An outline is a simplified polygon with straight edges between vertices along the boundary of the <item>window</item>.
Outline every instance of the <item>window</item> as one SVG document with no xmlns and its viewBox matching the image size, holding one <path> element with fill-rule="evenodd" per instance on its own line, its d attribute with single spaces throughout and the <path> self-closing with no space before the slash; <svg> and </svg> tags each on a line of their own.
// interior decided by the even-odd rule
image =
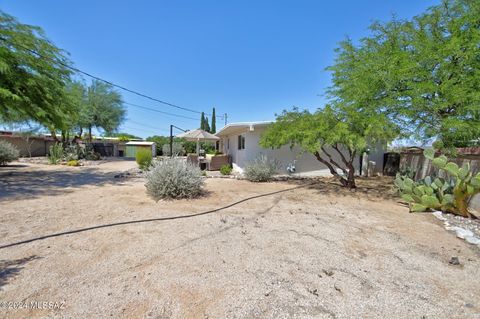
<svg viewBox="0 0 480 319">
<path fill-rule="evenodd" d="M 231 149 L 230 148 L 230 140 L 228 137 L 227 142 L 227 150 Z"/>
<path fill-rule="evenodd" d="M 239 135 L 238 138 L 238 149 L 241 150 L 245 149 L 245 135 Z"/>
</svg>

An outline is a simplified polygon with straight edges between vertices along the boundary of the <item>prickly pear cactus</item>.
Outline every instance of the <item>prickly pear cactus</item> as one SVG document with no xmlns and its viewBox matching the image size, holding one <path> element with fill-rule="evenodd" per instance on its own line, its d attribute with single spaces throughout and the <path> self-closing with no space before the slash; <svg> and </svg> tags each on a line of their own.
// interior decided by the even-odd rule
<svg viewBox="0 0 480 319">
<path fill-rule="evenodd" d="M 395 184 L 400 193 L 402 198 L 410 204 L 410 210 L 413 212 L 420 212 L 430 210 L 452 211 L 453 207 L 452 185 L 447 181 L 441 178 L 436 178 L 433 180 L 429 175 L 423 180 L 416 182 L 409 178 L 398 175 L 395 180 Z"/>
<path fill-rule="evenodd" d="M 424 152 L 425 157 L 432 160 L 432 164 L 441 170 L 444 170 L 447 174 L 451 176 L 454 181 L 453 192 L 453 204 L 454 208 L 453 212 L 464 217 L 471 217 L 471 214 L 468 209 L 468 203 L 471 197 L 480 192 L 480 172 L 475 175 L 471 172 L 469 163 L 464 164 L 461 168 L 454 162 L 449 162 L 447 158 L 443 155 L 435 158 L 434 149 L 429 149 Z"/>
<path fill-rule="evenodd" d="M 407 177 L 397 176 L 395 184 L 400 193 L 402 198 L 410 204 L 410 211 L 415 212 L 426 211 L 431 209 L 449 212 L 466 217 L 472 216 L 468 208 L 468 203 L 471 197 L 480 192 L 480 173 L 473 175 L 470 169 L 470 165 L 467 163 L 460 168 L 456 163 L 448 161 L 447 157 L 443 155 L 436 157 L 434 149 L 425 149 L 424 156 L 432 161 L 432 164 L 440 170 L 445 171 L 451 178 L 450 182 L 441 178 L 432 179 L 429 175 L 424 180 L 416 182 Z"/>
</svg>

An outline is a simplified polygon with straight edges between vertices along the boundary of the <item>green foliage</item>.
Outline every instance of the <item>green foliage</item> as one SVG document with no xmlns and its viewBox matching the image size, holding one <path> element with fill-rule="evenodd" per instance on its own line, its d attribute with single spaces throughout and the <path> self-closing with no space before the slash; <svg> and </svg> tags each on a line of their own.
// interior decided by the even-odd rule
<svg viewBox="0 0 480 319">
<path fill-rule="evenodd" d="M 231 165 L 228 164 L 226 165 L 221 166 L 220 171 L 221 174 L 224 175 L 230 175 L 233 169 Z"/>
<path fill-rule="evenodd" d="M 70 144 L 66 146 L 63 152 L 63 156 L 66 161 L 77 160 L 81 158 L 84 158 L 84 150 L 77 144 Z"/>
<path fill-rule="evenodd" d="M 64 103 L 65 99 L 64 87 L 70 76 L 71 72 L 65 65 L 71 65 L 63 51 L 56 47 L 47 38 L 41 28 L 21 23 L 11 16 L 0 10 L 0 106 L 0 118 L 6 121 L 16 122 L 30 120 L 37 122 L 51 129 L 63 127 L 68 117 L 73 115 L 73 111 Z M 36 54 L 28 50 L 37 51 L 44 58 L 39 58 Z"/>
<path fill-rule="evenodd" d="M 99 129 L 103 129 L 105 132 L 110 133 L 117 129 L 124 120 L 125 116 L 125 110 L 123 106 L 123 101 L 121 95 L 109 84 L 100 81 L 94 80 L 87 90 L 86 95 L 85 102 L 81 110 L 79 127 L 89 128 L 89 136 L 91 139 L 91 128 L 95 127 Z"/>
<path fill-rule="evenodd" d="M 269 159 L 266 155 L 263 154 L 247 164 L 244 170 L 244 174 L 247 180 L 254 182 L 265 182 L 270 180 L 277 171 L 279 164 L 274 160 Z"/>
<path fill-rule="evenodd" d="M 216 117 L 215 106 L 212 111 L 212 120 L 210 133 L 215 134 L 216 132 Z"/>
<path fill-rule="evenodd" d="M 157 155 L 163 155 L 168 156 L 169 152 L 169 146 L 167 150 L 165 147 L 165 154 L 163 151 L 164 149 L 164 145 L 169 145 L 170 139 L 168 136 L 160 136 L 154 135 L 156 136 L 147 137 L 146 140 L 148 141 L 155 142 L 156 144 Z M 183 148 L 181 154 L 186 153 L 196 153 L 196 142 L 186 141 L 185 139 L 176 137 L 173 139 L 174 143 L 180 144 Z M 180 147 L 178 146 L 174 146 L 174 153 L 175 155 L 175 150 L 179 151 Z"/>
<path fill-rule="evenodd" d="M 4 166 L 8 163 L 18 159 L 19 157 L 19 152 L 17 148 L 13 145 L 10 143 L 3 140 L 0 140 L 0 166 Z"/>
<path fill-rule="evenodd" d="M 448 162 L 448 159 L 443 155 L 436 157 L 434 149 L 428 149 L 424 151 L 424 156 L 431 161 L 435 167 L 447 173 L 451 180 L 450 182 L 440 178 L 433 179 L 428 175 L 423 181 L 415 182 L 409 178 L 398 175 L 395 181 L 395 185 L 405 201 L 410 202 L 410 211 L 425 211 L 431 209 L 446 211 L 466 217 L 470 217 L 471 215 L 468 209 L 468 202 L 475 194 L 480 193 L 480 173 L 473 175 L 468 163 L 459 168 L 457 164 L 453 162 Z"/>
<path fill-rule="evenodd" d="M 148 170 L 152 163 L 152 153 L 150 150 L 141 148 L 136 151 L 136 161 L 138 165 L 141 170 Z"/>
<path fill-rule="evenodd" d="M 173 142 L 172 147 L 172 151 L 174 156 L 184 155 L 185 151 L 182 144 L 183 143 L 178 142 Z M 168 143 L 169 144 L 164 144 L 162 147 L 162 154 L 165 156 L 171 156 L 170 151 L 170 144 Z"/>
<path fill-rule="evenodd" d="M 398 174 L 394 182 L 397 189 L 400 193 L 403 200 L 410 203 L 410 210 L 413 212 L 422 212 L 431 209 L 452 212 L 454 208 L 452 199 L 453 187 L 451 182 L 449 182 L 442 178 L 436 178 L 433 180 L 429 175 L 423 180 L 416 182 L 409 178 Z"/>
<path fill-rule="evenodd" d="M 146 184 L 147 194 L 156 201 L 162 199 L 185 198 L 192 198 L 201 194 L 204 183 L 201 170 L 197 167 L 181 159 L 175 158 L 167 158 L 154 163 L 150 170 L 146 174 L 147 182 Z"/>
<path fill-rule="evenodd" d="M 127 133 L 110 133 L 109 136 L 112 137 L 116 137 L 121 141 L 128 142 L 126 141 L 137 140 L 141 140 L 141 138 L 131 134 Z"/>
<path fill-rule="evenodd" d="M 61 143 L 54 143 L 56 144 L 50 146 L 49 150 L 48 159 L 49 164 L 51 164 L 55 165 L 59 163 L 63 160 L 63 147 Z"/>
<path fill-rule="evenodd" d="M 200 124 L 200 128 L 201 130 L 205 130 L 205 116 L 203 111 L 201 114 Z"/>
<path fill-rule="evenodd" d="M 480 8 L 480 1 L 458 0 L 444 0 L 442 3 L 409 20 L 393 20 L 386 23 L 374 23 L 371 27 L 371 35 L 360 40 L 357 46 L 349 39 L 342 42 L 338 49 L 335 64 L 327 69 L 333 72 L 332 86 L 329 90 L 330 96 L 340 103 L 350 105 L 361 111 L 368 109 L 384 114 L 401 127 L 403 135 L 426 139 L 438 136 L 444 141 L 446 147 L 455 146 L 468 146 L 471 141 L 480 139 L 480 90 L 480 46 L 480 30 L 479 26 Z"/>
<path fill-rule="evenodd" d="M 396 128 L 384 115 L 366 110 L 358 110 L 347 105 L 336 104 L 328 105 L 324 108 L 313 113 L 296 109 L 290 112 L 285 111 L 277 117 L 276 121 L 267 128 L 260 140 L 260 144 L 264 147 L 279 148 L 285 144 L 291 147 L 298 146 L 304 151 L 314 154 L 321 163 L 328 167 L 331 173 L 338 178 L 343 185 L 351 188 L 355 187 L 353 162 L 356 155 L 360 155 L 369 145 L 375 145 L 379 143 L 385 143 L 397 136 L 398 132 Z M 342 161 L 336 161 L 333 155 L 339 155 Z M 340 175 L 336 170 L 342 171 Z"/>
<path fill-rule="evenodd" d="M 208 122 L 208 117 L 205 117 L 204 128 L 205 131 L 210 132 L 211 128 L 210 130 L 209 120 Z"/>
</svg>

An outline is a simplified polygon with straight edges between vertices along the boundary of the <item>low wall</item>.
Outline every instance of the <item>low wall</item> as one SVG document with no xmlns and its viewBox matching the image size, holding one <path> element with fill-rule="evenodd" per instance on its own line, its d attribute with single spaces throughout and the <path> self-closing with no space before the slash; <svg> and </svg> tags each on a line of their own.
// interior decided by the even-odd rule
<svg viewBox="0 0 480 319">
<path fill-rule="evenodd" d="M 0 139 L 8 142 L 14 145 L 19 151 L 21 157 L 28 157 L 30 156 L 35 157 L 42 156 L 46 156 L 48 149 L 51 144 L 51 142 L 43 137 L 32 137 L 28 138 L 16 135 L 12 136 L 6 135 L 1 135 Z"/>
</svg>

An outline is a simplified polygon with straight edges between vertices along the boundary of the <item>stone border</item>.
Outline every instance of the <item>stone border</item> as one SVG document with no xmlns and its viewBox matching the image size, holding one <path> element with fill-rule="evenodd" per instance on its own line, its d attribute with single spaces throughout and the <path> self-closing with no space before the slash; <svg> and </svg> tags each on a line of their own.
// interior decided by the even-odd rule
<svg viewBox="0 0 480 319">
<path fill-rule="evenodd" d="M 472 223 L 472 221 L 466 218 L 459 216 L 454 216 L 455 219 L 446 217 L 447 215 L 440 211 L 436 211 L 431 214 L 434 216 L 441 221 L 442 221 L 446 230 L 454 232 L 457 237 L 464 240 L 470 244 L 475 245 L 480 249 L 480 239 L 477 234 L 476 234 L 471 230 L 466 227 L 469 223 Z M 459 225 L 464 227 L 457 226 Z"/>
</svg>

